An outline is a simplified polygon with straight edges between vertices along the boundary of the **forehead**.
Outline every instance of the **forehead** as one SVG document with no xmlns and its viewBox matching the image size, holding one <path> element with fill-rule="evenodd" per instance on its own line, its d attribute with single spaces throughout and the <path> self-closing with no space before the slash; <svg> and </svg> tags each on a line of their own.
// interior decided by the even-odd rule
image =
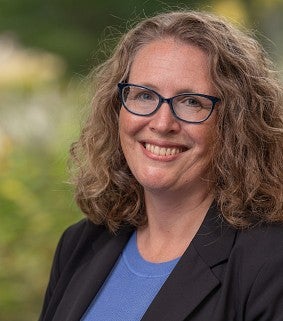
<svg viewBox="0 0 283 321">
<path fill-rule="evenodd" d="M 175 87 L 177 91 L 184 89 L 190 89 L 208 94 L 212 94 L 213 89 L 211 83 L 209 68 L 209 58 L 206 52 L 193 44 L 189 44 L 170 38 L 155 40 L 145 45 L 138 50 L 134 58 L 130 68 L 129 81 L 130 82 L 146 85 L 153 85 L 157 88 Z"/>
</svg>

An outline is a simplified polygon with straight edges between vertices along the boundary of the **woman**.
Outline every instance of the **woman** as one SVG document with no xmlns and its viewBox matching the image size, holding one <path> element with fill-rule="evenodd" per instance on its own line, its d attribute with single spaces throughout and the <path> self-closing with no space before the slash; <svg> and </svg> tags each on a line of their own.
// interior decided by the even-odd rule
<svg viewBox="0 0 283 321">
<path fill-rule="evenodd" d="M 95 92 L 91 114 L 78 141 L 72 146 L 71 153 L 76 166 L 75 182 L 77 203 L 88 218 L 71 227 L 63 234 L 57 249 L 40 321 L 139 320 L 169 321 L 186 320 L 201 321 L 209 319 L 220 321 L 280 321 L 283 314 L 283 157 L 282 90 L 269 61 L 260 45 L 252 38 L 223 20 L 206 13 L 185 11 L 161 14 L 144 20 L 122 37 L 112 56 L 95 71 Z"/>
</svg>

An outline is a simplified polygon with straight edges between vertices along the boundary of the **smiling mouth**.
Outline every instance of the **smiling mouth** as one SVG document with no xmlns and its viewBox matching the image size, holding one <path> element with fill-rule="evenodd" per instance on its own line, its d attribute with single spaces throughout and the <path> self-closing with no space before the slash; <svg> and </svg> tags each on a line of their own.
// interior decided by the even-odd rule
<svg viewBox="0 0 283 321">
<path fill-rule="evenodd" d="M 144 144 L 145 149 L 149 151 L 153 154 L 157 156 L 169 156 L 176 155 L 184 151 L 184 149 L 180 147 L 162 147 L 155 145 L 147 143 Z"/>
</svg>

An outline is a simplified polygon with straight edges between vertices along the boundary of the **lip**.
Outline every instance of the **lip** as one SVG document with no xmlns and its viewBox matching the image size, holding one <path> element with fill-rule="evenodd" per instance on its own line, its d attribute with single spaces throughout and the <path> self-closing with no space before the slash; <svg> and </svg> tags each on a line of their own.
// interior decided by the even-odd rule
<svg viewBox="0 0 283 321">
<path fill-rule="evenodd" d="M 142 147 L 144 153 L 150 158 L 155 160 L 170 161 L 175 159 L 179 157 L 184 152 L 188 150 L 188 147 L 184 145 L 176 143 L 168 142 L 164 142 L 148 140 L 146 141 L 141 141 L 140 143 Z M 159 155 L 155 153 L 154 153 L 148 148 L 146 148 L 146 145 L 151 145 L 153 149 L 155 147 L 153 146 L 163 149 L 163 154 Z M 168 150 L 169 148 L 171 152 Z M 175 151 L 178 150 L 178 152 Z"/>
<path fill-rule="evenodd" d="M 143 140 L 139 142 L 144 145 L 147 143 L 153 145 L 160 146 L 158 147 L 173 148 L 178 148 L 185 151 L 186 150 L 188 149 L 188 146 L 175 142 L 162 141 L 156 140 L 152 140 L 148 139 L 150 140 Z"/>
</svg>

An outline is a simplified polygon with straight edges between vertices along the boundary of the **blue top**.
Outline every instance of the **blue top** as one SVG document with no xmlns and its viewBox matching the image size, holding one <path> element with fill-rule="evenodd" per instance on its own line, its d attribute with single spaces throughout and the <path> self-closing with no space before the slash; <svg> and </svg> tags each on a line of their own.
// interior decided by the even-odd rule
<svg viewBox="0 0 283 321">
<path fill-rule="evenodd" d="M 162 263 L 152 263 L 144 260 L 138 251 L 135 232 L 130 239 L 113 269 L 99 292 L 93 300 L 88 309 L 80 321 L 139 321 L 142 317 L 167 278 L 179 260 L 177 259 Z"/>
</svg>

